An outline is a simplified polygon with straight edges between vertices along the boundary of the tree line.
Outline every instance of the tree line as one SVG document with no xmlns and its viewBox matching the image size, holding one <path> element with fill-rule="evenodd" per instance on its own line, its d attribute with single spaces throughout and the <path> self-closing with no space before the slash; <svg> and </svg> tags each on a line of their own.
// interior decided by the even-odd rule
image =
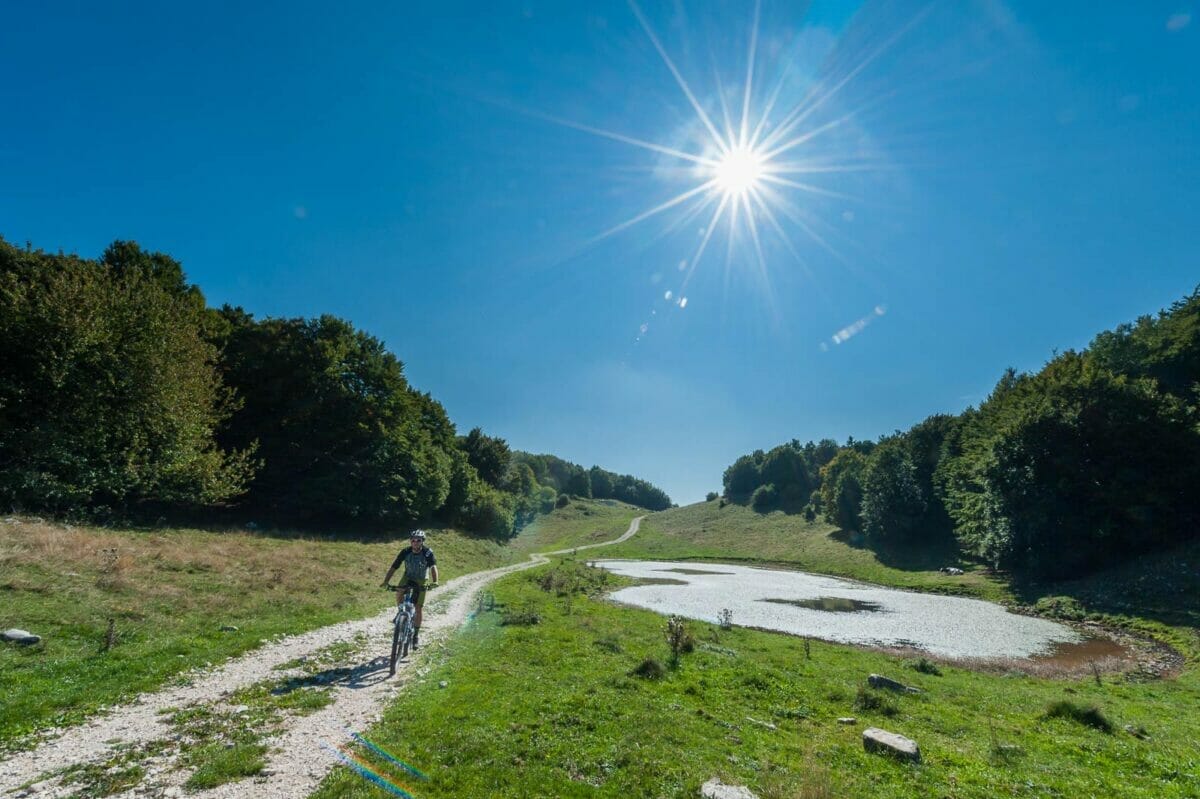
<svg viewBox="0 0 1200 799">
<path fill-rule="evenodd" d="M 128 515 L 166 508 L 185 512 L 230 507 L 268 523 L 294 524 L 356 521 L 402 525 L 439 522 L 498 537 L 511 535 L 533 516 L 550 510 L 568 495 L 617 499 L 655 509 L 671 505 L 665 493 L 645 481 L 593 467 L 590 471 L 551 456 L 513 453 L 505 441 L 476 428 L 460 436 L 439 401 L 409 385 L 401 361 L 378 339 L 331 315 L 307 319 L 257 319 L 238 307 L 210 308 L 198 287 L 188 283 L 181 264 L 169 256 L 118 240 L 96 260 L 15 247 L 0 238 L 0 503 L 17 509 L 69 515 Z"/>
<path fill-rule="evenodd" d="M 763 512 L 774 510 L 824 516 L 829 522 L 860 534 L 875 549 L 950 546 L 988 565 L 1038 580 L 1083 575 L 1143 552 L 1168 548 L 1200 536 L 1200 288 L 1159 313 L 1096 335 L 1086 349 L 1057 354 L 1034 374 L 1006 370 L 985 402 L 958 415 L 935 415 L 875 442 L 793 442 L 738 458 L 724 473 L 725 497 Z"/>
</svg>

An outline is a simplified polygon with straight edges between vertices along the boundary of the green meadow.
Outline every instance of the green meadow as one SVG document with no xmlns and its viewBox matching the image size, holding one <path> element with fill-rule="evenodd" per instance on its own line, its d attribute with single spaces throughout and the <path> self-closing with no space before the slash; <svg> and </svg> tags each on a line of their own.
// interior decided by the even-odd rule
<svg viewBox="0 0 1200 799">
<path fill-rule="evenodd" d="M 697 796 L 700 784 L 712 777 L 747 786 L 762 797 L 1115 797 L 1190 797 L 1200 794 L 1200 639 L 1188 621 L 1196 603 L 1195 574 L 1180 568 L 1148 585 L 1144 569 L 1132 566 L 1081 584 L 1046 587 L 1073 592 L 1043 606 L 1134 628 L 1173 643 L 1188 659 L 1179 673 L 1159 679 L 1117 674 L 1051 679 L 1012 671 L 987 673 L 881 652 L 706 622 L 684 622 L 690 643 L 673 660 L 665 617 L 604 600 L 622 579 L 588 568 L 584 554 L 505 579 L 494 587 L 494 604 L 448 645 L 433 670 L 413 682 L 368 735 L 375 743 L 430 775 L 427 783 L 390 771 L 385 760 L 372 761 L 419 797 Z M 650 515 L 632 540 L 594 555 L 776 563 L 914 589 L 946 591 L 1014 602 L 1031 598 L 1035 590 L 977 570 L 955 579 L 909 563 L 889 562 L 841 540 L 833 528 L 778 514 L 765 515 L 713 502 Z M 923 759 L 916 765 L 863 751 L 861 732 L 872 725 L 900 733 L 918 742 Z M 316 794 L 321 799 L 387 795 L 352 772 L 339 767 Z M 569 513 L 548 517 L 538 534 L 570 547 L 589 534 L 576 524 L 584 506 L 576 502 Z M 868 688 L 866 677 L 881 672 L 923 692 L 900 695 Z M 1106 612 L 1141 595 L 1151 611 Z M 1173 616 L 1152 609 L 1172 596 L 1182 605 Z M 569 520 L 570 533 L 550 533 L 557 519 Z"/>
</svg>

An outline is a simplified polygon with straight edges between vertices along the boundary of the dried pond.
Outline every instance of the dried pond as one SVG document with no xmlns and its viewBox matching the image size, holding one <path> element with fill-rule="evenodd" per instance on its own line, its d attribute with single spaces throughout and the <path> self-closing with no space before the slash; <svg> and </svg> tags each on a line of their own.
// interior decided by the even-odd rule
<svg viewBox="0 0 1200 799">
<path fill-rule="evenodd" d="M 1081 653 L 1116 653 L 1121 647 L 1106 639 L 1087 639 L 1071 628 L 1048 620 L 1013 614 L 1000 605 L 980 600 L 898 590 L 815 574 L 714 563 L 708 568 L 674 562 L 601 560 L 595 564 L 614 573 L 655 583 L 624 588 L 610 595 L 614 600 L 638 607 L 715 623 L 721 610 L 728 608 L 736 625 L 762 628 L 849 644 L 889 647 L 914 647 L 943 658 L 974 659 L 1080 657 Z M 669 573 L 671 584 L 659 582 Z"/>
</svg>

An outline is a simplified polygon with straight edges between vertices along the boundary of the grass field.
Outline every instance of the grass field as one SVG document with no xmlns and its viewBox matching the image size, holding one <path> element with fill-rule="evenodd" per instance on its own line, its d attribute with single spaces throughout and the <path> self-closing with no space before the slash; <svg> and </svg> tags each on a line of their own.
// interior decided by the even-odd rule
<svg viewBox="0 0 1200 799">
<path fill-rule="evenodd" d="M 549 578 L 550 567 L 507 578 L 496 586 L 497 611 L 482 615 L 452 645 L 450 656 L 405 693 L 368 736 L 381 747 L 430 775 L 430 782 L 414 782 L 375 758 L 380 772 L 395 778 L 418 797 L 562 797 L 697 796 L 700 783 L 714 776 L 749 787 L 762 797 L 1111 797 L 1193 797 L 1200 794 L 1200 681 L 1193 666 L 1176 680 L 1137 682 L 1114 676 L 1067 681 L 1017 675 L 998 676 L 942 666 L 938 675 L 910 660 L 850 647 L 811 642 L 807 657 L 801 640 L 783 635 L 688 622 L 695 648 L 671 668 L 664 617 L 586 597 L 614 585 L 578 563 L 558 564 L 558 578 Z M 923 761 L 916 766 L 864 751 L 860 736 L 867 726 L 879 726 L 916 739 Z M 315 794 L 320 799 L 387 796 L 354 773 L 338 768 Z M 896 695 L 864 687 L 869 673 L 881 673 L 922 689 L 921 695 Z M 637 674 L 653 672 L 652 658 L 663 668 L 657 680 Z M 537 617 L 536 625 L 503 622 Z"/>
<path fill-rule="evenodd" d="M 217 532 L 178 529 L 145 531 L 73 527 L 27 520 L 0 524 L 0 629 L 19 627 L 43 636 L 43 642 L 31 647 L 0 645 L 0 749 L 22 745 L 28 733 L 77 722 L 100 707 L 159 686 L 181 672 L 233 657 L 276 635 L 290 634 L 379 611 L 390 600 L 377 586 L 403 541 L 352 542 L 260 534 L 243 531 Z M 519 553 L 492 542 L 469 538 L 453 531 L 434 531 L 429 541 L 438 556 L 442 579 L 508 562 Z"/>
</svg>

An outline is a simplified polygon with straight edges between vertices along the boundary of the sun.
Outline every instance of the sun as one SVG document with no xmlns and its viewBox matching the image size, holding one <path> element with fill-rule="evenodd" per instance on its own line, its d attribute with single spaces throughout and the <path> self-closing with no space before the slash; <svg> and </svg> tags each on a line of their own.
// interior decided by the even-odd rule
<svg viewBox="0 0 1200 799">
<path fill-rule="evenodd" d="M 715 188 L 728 198 L 736 199 L 760 189 L 767 177 L 767 163 L 763 154 L 748 146 L 739 146 L 729 150 L 719 158 L 711 169 Z"/>
</svg>

